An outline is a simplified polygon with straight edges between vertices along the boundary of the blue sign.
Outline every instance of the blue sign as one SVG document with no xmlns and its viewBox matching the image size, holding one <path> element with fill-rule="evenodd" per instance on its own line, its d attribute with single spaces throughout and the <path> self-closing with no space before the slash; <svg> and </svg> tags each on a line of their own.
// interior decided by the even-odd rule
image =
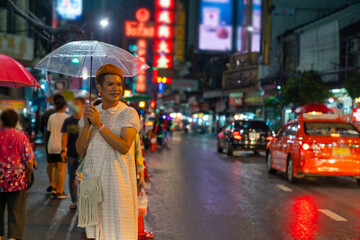
<svg viewBox="0 0 360 240">
<path fill-rule="evenodd" d="M 340 102 L 338 104 L 337 102 L 337 107 L 338 109 L 342 109 L 344 106 L 344 104 Z"/>
<path fill-rule="evenodd" d="M 201 0 L 200 7 L 200 13 L 199 36 L 199 46 L 198 46 L 200 50 L 223 51 L 232 51 L 232 33 L 233 29 L 232 25 L 233 13 L 233 0 Z"/>
<path fill-rule="evenodd" d="M 82 0 L 57 0 L 57 4 L 56 9 L 58 15 L 60 19 L 69 20 L 77 20 L 81 18 L 82 12 L 83 4 Z"/>
<path fill-rule="evenodd" d="M 158 91 L 160 94 L 164 92 L 165 88 L 165 84 L 163 83 L 159 83 L 158 87 Z"/>
</svg>

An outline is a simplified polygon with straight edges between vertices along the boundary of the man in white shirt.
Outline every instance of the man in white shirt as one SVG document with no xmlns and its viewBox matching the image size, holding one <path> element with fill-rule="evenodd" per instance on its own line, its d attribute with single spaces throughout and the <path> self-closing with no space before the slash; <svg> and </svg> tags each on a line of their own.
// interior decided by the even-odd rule
<svg viewBox="0 0 360 240">
<path fill-rule="evenodd" d="M 66 102 L 62 95 L 56 95 L 52 98 L 57 112 L 51 115 L 48 121 L 47 129 L 50 133 L 49 141 L 47 146 L 49 155 L 49 165 L 51 176 L 49 177 L 50 181 L 50 185 L 52 188 L 52 192 L 56 198 L 63 199 L 67 198 L 67 195 L 63 191 L 65 178 L 66 160 L 61 158 L 61 153 L 62 149 L 61 147 L 62 135 L 61 130 L 65 119 L 69 117 L 69 115 L 65 113 L 66 109 Z"/>
</svg>

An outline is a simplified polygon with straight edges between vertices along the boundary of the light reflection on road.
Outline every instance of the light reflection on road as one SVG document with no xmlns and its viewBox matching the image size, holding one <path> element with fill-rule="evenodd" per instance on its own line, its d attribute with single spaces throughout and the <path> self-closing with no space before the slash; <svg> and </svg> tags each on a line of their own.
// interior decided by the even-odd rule
<svg viewBox="0 0 360 240">
<path fill-rule="evenodd" d="M 313 197 L 307 195 L 303 195 L 305 196 L 297 197 L 292 203 L 291 210 L 290 215 L 291 213 L 291 220 L 290 225 L 289 232 L 293 240 L 307 240 L 314 239 L 314 236 L 319 227 L 319 220 L 318 222 L 319 214 L 318 209 L 316 205 Z"/>
</svg>

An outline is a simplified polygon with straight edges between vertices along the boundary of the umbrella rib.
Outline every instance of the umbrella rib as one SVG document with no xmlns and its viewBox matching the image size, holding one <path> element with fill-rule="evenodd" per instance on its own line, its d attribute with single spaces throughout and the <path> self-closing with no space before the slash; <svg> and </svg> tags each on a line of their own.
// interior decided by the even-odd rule
<svg viewBox="0 0 360 240">
<path fill-rule="evenodd" d="M 82 66 L 80 70 L 81 73 L 80 74 L 82 74 L 82 69 L 84 68 L 85 60 L 86 62 L 86 57 L 84 57 L 84 60 Z M 90 76 L 91 78 L 91 74 L 90 72 Z M 81 77 L 80 75 L 78 76 Z"/>
<path fill-rule="evenodd" d="M 119 62 L 122 63 L 125 67 L 132 77 L 133 77 L 132 73 L 122 61 Z"/>
</svg>

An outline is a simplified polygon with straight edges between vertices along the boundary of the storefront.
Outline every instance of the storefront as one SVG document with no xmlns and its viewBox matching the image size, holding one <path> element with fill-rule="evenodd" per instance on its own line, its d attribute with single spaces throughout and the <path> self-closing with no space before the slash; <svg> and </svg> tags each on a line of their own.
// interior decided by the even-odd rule
<svg viewBox="0 0 360 240">
<path fill-rule="evenodd" d="M 201 111 L 191 115 L 189 119 L 190 124 L 189 127 L 189 131 L 191 131 L 199 133 L 209 133 L 213 132 L 214 115 L 213 114 L 211 111 Z"/>
</svg>

